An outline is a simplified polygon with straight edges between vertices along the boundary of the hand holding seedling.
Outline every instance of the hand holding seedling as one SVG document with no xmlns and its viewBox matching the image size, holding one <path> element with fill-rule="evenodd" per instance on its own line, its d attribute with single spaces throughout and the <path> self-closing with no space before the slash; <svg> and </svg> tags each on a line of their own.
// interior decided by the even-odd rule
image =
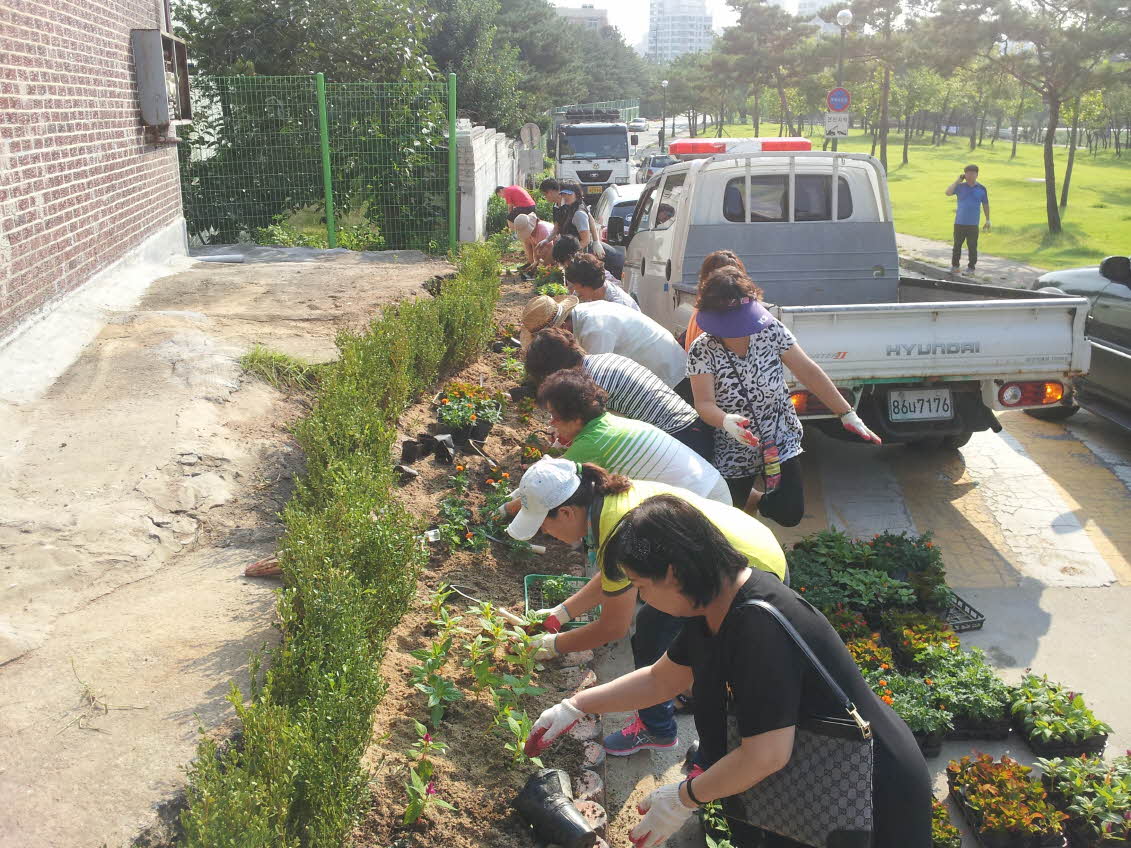
<svg viewBox="0 0 1131 848">
<path fill-rule="evenodd" d="M 544 711 L 534 724 L 524 747 L 524 753 L 529 757 L 536 756 L 548 748 L 560 737 L 581 721 L 585 714 L 573 705 L 569 699 L 565 699 Z"/>
<path fill-rule="evenodd" d="M 759 443 L 758 437 L 748 429 L 750 424 L 749 419 L 743 416 L 732 414 L 726 414 L 723 420 L 723 430 L 736 441 L 748 447 L 756 447 Z"/>
</svg>

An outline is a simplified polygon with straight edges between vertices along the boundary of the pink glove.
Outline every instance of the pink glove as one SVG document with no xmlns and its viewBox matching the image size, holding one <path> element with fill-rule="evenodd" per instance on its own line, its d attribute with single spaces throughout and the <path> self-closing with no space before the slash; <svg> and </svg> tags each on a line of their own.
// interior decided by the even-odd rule
<svg viewBox="0 0 1131 848">
<path fill-rule="evenodd" d="M 759 443 L 758 437 L 748 429 L 750 422 L 748 418 L 733 414 L 726 414 L 723 420 L 723 429 L 735 440 L 741 444 L 751 447 L 756 447 Z"/>
<path fill-rule="evenodd" d="M 872 442 L 878 445 L 882 445 L 882 440 L 866 426 L 859 416 L 855 411 L 851 410 L 840 417 L 840 421 L 845 429 L 857 435 L 864 440 Z"/>
</svg>

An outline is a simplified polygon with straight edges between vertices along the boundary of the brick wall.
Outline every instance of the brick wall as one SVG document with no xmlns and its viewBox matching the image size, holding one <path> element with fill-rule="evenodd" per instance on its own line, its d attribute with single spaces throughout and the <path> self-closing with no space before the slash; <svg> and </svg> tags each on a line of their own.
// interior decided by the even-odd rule
<svg viewBox="0 0 1131 848">
<path fill-rule="evenodd" d="M 176 149 L 144 144 L 130 52 L 130 28 L 162 28 L 162 0 L 0 0 L 0 337 L 37 307 L 74 289 L 179 218 L 181 211 Z"/>
<path fill-rule="evenodd" d="M 457 132 L 458 176 L 460 198 L 459 209 L 459 241 L 481 241 L 486 234 L 486 215 L 489 200 L 497 185 L 525 184 L 527 175 L 540 172 L 543 159 L 541 149 L 525 150 L 522 145 L 494 129 L 461 121 Z"/>
</svg>

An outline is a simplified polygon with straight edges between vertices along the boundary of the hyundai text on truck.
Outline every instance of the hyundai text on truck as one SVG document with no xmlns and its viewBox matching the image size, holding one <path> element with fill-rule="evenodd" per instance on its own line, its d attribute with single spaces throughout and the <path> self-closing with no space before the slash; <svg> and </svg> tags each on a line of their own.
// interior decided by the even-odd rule
<svg viewBox="0 0 1131 848">
<path fill-rule="evenodd" d="M 1083 332 L 1089 304 L 1086 299 L 967 283 L 901 277 L 885 170 L 869 155 L 812 151 L 808 139 L 706 139 L 674 142 L 670 151 L 680 159 L 650 181 L 639 201 L 628 232 L 624 280 L 645 313 L 678 335 L 686 329 L 696 298 L 699 268 L 707 253 L 727 247 L 739 255 L 752 279 L 765 291 L 765 303 L 857 409 L 864 421 L 887 442 L 959 447 L 976 431 L 1001 429 L 994 412 L 1058 405 L 1072 379 L 1088 371 L 1090 351 Z M 842 432 L 829 410 L 788 375 L 797 412 L 833 435 Z M 622 225 L 611 218 L 610 235 Z"/>
<path fill-rule="evenodd" d="M 556 126 L 553 154 L 555 159 L 555 178 L 578 181 L 587 202 L 595 202 L 609 185 L 627 185 L 633 182 L 631 150 L 638 142 L 638 137 L 630 134 L 626 123 L 620 121 L 617 109 L 606 112 L 597 111 L 569 110 Z"/>
</svg>

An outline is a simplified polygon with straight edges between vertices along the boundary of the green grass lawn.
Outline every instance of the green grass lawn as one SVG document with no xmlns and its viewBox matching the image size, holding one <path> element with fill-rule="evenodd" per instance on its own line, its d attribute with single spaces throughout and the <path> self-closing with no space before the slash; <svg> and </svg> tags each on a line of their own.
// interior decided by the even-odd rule
<svg viewBox="0 0 1131 848">
<path fill-rule="evenodd" d="M 1067 207 L 1063 215 L 1063 232 L 1054 238 L 1047 231 L 1041 146 L 1021 143 L 1016 159 L 1010 160 L 1011 142 L 999 139 L 991 149 L 987 136 L 983 147 L 971 152 L 966 138 L 951 138 L 943 147 L 912 141 L 908 165 L 902 166 L 902 134 L 889 135 L 889 185 L 897 232 L 949 242 L 951 238 L 955 200 L 944 196 L 944 191 L 968 162 L 980 165 L 980 180 L 989 191 L 993 232 L 981 236 L 979 248 L 983 253 L 1015 259 L 1042 268 L 1051 269 L 1096 264 L 1105 256 L 1131 251 L 1131 153 L 1117 159 L 1111 151 L 1093 157 L 1078 148 Z M 843 152 L 870 152 L 871 138 L 856 130 L 838 145 Z M 1058 196 L 1067 160 L 1067 149 L 1056 148 Z M 724 129 L 729 137 L 753 136 L 750 125 L 727 125 Z M 762 123 L 761 135 L 777 135 L 778 125 Z"/>
</svg>

